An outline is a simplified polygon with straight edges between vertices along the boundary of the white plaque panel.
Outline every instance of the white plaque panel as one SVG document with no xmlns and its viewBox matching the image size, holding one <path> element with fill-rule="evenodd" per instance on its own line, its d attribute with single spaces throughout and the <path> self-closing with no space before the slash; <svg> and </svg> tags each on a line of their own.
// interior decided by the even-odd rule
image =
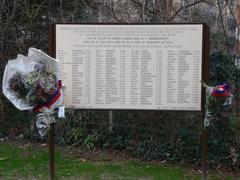
<svg viewBox="0 0 240 180">
<path fill-rule="evenodd" d="M 200 81 L 202 77 L 203 24 L 199 24 L 137 25 L 123 25 L 77 24 L 56 24 L 56 57 L 60 62 L 62 74 L 62 79 L 65 86 L 65 93 L 64 106 L 85 109 L 123 109 L 168 110 L 186 110 L 201 111 L 201 85 Z"/>
</svg>

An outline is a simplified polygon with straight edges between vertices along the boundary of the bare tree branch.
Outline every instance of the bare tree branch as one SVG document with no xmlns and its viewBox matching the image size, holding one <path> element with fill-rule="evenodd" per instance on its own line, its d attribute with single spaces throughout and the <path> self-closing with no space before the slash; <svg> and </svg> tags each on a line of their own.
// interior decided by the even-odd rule
<svg viewBox="0 0 240 180">
<path fill-rule="evenodd" d="M 224 24 L 223 13 L 222 15 L 225 5 L 225 3 L 222 9 L 221 8 L 221 2 L 218 0 L 217 1 L 218 8 L 219 12 L 219 15 L 220 19 L 223 32 L 225 40 L 226 45 L 227 47 L 227 51 L 229 51 L 229 43 L 228 36 L 226 30 L 226 28 Z"/>
<path fill-rule="evenodd" d="M 15 41 L 3 38 L 0 37 L 0 40 L 6 42 L 4 43 L 9 43 L 14 44 L 17 42 Z"/>
<path fill-rule="evenodd" d="M 196 1 L 185 6 L 182 6 L 177 10 L 175 12 L 171 17 L 167 19 L 168 22 L 173 20 L 181 11 L 187 8 L 189 8 L 201 3 L 212 4 L 206 0 L 199 0 L 197 1 Z"/>
<path fill-rule="evenodd" d="M 141 9 L 143 8 L 143 4 L 135 0 L 131 0 L 134 4 L 138 5 Z M 145 6 L 144 9 L 146 11 L 147 11 L 152 14 L 157 15 L 156 13 Z"/>
<path fill-rule="evenodd" d="M 112 1 L 110 6 L 111 8 L 111 12 L 112 16 L 117 22 L 122 23 L 122 22 L 116 15 L 114 8 L 114 2 Z"/>
<path fill-rule="evenodd" d="M 236 36 L 237 36 L 234 50 L 234 54 L 238 53 L 237 52 L 237 48 L 239 44 L 239 39 L 240 33 L 238 28 L 238 24 L 235 16 L 235 11 L 234 13 L 232 8 L 231 8 L 229 3 L 227 3 L 227 5 L 231 15 L 232 18 L 233 16 L 234 23 L 237 28 L 237 32 Z M 237 11 L 238 6 L 237 4 L 236 11 Z"/>
</svg>

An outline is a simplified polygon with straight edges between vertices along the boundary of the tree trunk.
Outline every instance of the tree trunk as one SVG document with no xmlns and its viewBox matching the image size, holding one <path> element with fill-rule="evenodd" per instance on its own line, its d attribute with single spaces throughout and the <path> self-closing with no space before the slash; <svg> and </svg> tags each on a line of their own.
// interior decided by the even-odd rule
<svg viewBox="0 0 240 180">
<path fill-rule="evenodd" d="M 173 0 L 156 0 L 155 3 L 156 13 L 158 21 L 162 22 L 166 22 L 168 17 L 170 17 L 172 12 L 172 8 Z"/>
</svg>

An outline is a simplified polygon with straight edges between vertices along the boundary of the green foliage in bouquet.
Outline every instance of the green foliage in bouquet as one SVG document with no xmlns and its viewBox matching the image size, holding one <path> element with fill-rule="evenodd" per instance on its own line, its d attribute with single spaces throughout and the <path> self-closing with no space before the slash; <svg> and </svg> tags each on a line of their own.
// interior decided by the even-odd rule
<svg viewBox="0 0 240 180">
<path fill-rule="evenodd" d="M 24 83 L 24 79 L 22 73 L 18 72 L 16 73 L 15 73 L 11 79 L 9 81 L 9 87 L 15 92 L 20 96 L 18 97 L 26 97 L 27 95 L 28 90 L 25 86 Z"/>
</svg>

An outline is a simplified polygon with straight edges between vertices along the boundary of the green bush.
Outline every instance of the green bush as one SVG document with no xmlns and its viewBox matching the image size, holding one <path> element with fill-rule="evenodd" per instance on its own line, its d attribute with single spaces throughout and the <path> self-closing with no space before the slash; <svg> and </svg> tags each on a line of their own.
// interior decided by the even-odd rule
<svg viewBox="0 0 240 180">
<path fill-rule="evenodd" d="M 234 149 L 239 155 L 240 146 L 239 142 L 237 142 L 235 137 L 237 137 L 240 131 L 232 126 L 232 122 L 236 120 L 235 118 L 239 111 L 237 106 L 238 102 L 229 108 L 223 106 L 224 100 L 223 98 L 211 98 L 210 101 L 209 106 L 211 114 L 211 118 L 209 130 L 209 161 L 213 164 L 219 164 L 232 165 L 234 164 L 231 151 Z M 222 82 L 226 82 L 230 84 L 233 90 L 233 93 L 235 97 L 236 101 L 238 101 L 238 95 L 235 90 L 239 88 L 239 70 L 235 67 L 234 62 L 234 57 L 231 56 L 223 52 L 214 52 L 210 57 L 210 84 L 215 85 Z M 234 109 L 234 111 L 231 110 Z"/>
</svg>

